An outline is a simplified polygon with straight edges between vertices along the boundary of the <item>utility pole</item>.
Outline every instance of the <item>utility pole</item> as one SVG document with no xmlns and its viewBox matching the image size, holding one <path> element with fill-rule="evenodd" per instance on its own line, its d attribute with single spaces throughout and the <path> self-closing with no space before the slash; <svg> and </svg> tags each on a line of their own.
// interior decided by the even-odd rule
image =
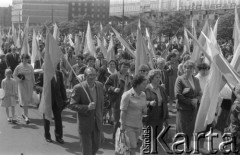
<svg viewBox="0 0 240 155">
<path fill-rule="evenodd" d="M 122 17 L 122 36 L 124 36 L 124 0 L 123 1 L 123 9 L 122 14 L 123 12 Z"/>
<path fill-rule="evenodd" d="M 53 23 L 53 4 L 52 6 L 52 25 Z"/>
</svg>

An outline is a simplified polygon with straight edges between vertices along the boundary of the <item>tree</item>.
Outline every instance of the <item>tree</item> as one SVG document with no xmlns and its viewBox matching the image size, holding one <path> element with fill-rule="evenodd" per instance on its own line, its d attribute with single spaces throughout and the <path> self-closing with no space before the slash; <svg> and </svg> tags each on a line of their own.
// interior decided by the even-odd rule
<svg viewBox="0 0 240 155">
<path fill-rule="evenodd" d="M 233 31 L 234 19 L 234 13 L 227 13 L 220 17 L 219 25 L 218 26 L 218 30 L 217 34 L 218 34 L 217 38 L 220 39 L 228 40 L 232 40 Z"/>
<path fill-rule="evenodd" d="M 160 36 L 162 34 L 168 36 L 169 38 L 172 37 L 179 29 L 179 33 L 181 33 L 183 32 L 183 28 L 185 24 L 186 20 L 186 16 L 184 14 L 177 12 L 178 13 L 173 13 L 169 14 L 165 17 L 164 18 L 160 18 L 157 22 L 158 28 L 158 32 Z"/>
</svg>

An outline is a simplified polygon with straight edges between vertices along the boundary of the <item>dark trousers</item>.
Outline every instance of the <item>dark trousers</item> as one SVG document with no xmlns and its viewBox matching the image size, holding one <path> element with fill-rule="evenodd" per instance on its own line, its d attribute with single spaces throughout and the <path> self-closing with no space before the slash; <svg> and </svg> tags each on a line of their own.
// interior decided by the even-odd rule
<svg viewBox="0 0 240 155">
<path fill-rule="evenodd" d="M 59 107 L 55 104 L 52 105 L 53 116 L 54 114 L 55 130 L 55 137 L 58 138 L 62 138 L 63 134 L 62 119 L 61 114 L 62 110 L 58 108 Z M 51 138 L 50 129 L 50 121 L 44 118 L 46 117 L 43 115 L 44 124 L 44 128 L 45 134 L 44 133 L 45 138 Z"/>
<path fill-rule="evenodd" d="M 114 122 L 113 129 L 113 139 L 115 139 L 115 135 L 117 130 L 120 126 L 121 125 L 119 121 L 120 119 L 120 109 L 112 108 L 113 118 Z"/>
<path fill-rule="evenodd" d="M 99 129 L 98 130 L 96 123 L 95 126 L 92 132 L 86 133 L 81 133 L 79 134 L 80 138 L 81 148 L 82 146 L 82 151 L 83 155 L 95 155 L 97 152 L 99 148 L 101 137 L 101 135 Z"/>
</svg>

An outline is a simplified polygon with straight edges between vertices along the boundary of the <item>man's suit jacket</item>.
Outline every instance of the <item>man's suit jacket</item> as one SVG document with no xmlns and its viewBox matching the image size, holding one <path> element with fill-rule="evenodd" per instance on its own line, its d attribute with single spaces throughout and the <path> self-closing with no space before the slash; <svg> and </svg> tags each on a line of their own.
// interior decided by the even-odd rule
<svg viewBox="0 0 240 155">
<path fill-rule="evenodd" d="M 177 99 L 177 109 L 184 110 L 194 110 L 194 104 L 195 104 L 192 99 L 200 99 L 201 95 L 201 90 L 199 80 L 195 77 L 193 75 L 194 86 L 195 84 L 195 89 L 193 89 L 185 74 L 184 75 L 177 77 L 175 84 L 175 95 Z M 189 92 L 185 91 L 189 89 Z"/>
<path fill-rule="evenodd" d="M 113 104 L 113 108 L 118 109 L 120 109 L 120 104 L 122 95 L 124 92 L 124 90 L 125 82 L 129 82 L 127 84 L 127 89 L 126 91 L 130 89 L 131 89 L 132 76 L 128 75 L 127 76 L 127 80 L 123 81 L 125 80 L 120 80 L 119 77 L 119 73 L 114 74 L 110 75 L 106 82 L 104 87 L 108 94 L 111 104 Z M 115 88 L 120 88 L 120 92 L 116 93 L 114 92 Z"/>
<path fill-rule="evenodd" d="M 69 107 L 69 109 L 73 110 L 78 112 L 78 117 L 79 133 L 81 134 L 93 132 L 96 127 L 98 128 L 101 133 L 102 129 L 102 118 L 104 99 L 104 91 L 103 86 L 100 82 L 96 81 L 95 83 L 97 99 L 96 107 L 94 110 L 90 110 L 89 111 L 88 106 L 90 102 L 83 88 L 85 88 L 85 89 L 89 95 L 92 103 L 93 101 L 93 100 L 90 93 L 87 82 L 85 81 L 81 83 L 83 84 L 78 84 L 74 86 Z"/>
<path fill-rule="evenodd" d="M 54 76 L 51 81 L 51 86 L 52 100 L 52 104 L 57 104 L 57 105 L 59 109 L 63 109 L 63 107 L 65 104 L 65 103 L 67 100 L 66 90 L 63 82 L 63 75 L 60 71 L 56 71 L 56 75 L 57 81 Z M 43 87 L 43 74 L 42 72 L 39 76 L 40 77 L 36 80 L 36 84 L 34 85 L 38 86 Z"/>
<path fill-rule="evenodd" d="M 19 54 L 16 53 L 16 55 L 14 59 L 13 53 L 7 53 L 6 56 L 6 62 L 8 66 L 9 67 L 10 67 L 13 72 L 14 70 L 19 63 L 20 63 L 20 59 Z"/>
</svg>

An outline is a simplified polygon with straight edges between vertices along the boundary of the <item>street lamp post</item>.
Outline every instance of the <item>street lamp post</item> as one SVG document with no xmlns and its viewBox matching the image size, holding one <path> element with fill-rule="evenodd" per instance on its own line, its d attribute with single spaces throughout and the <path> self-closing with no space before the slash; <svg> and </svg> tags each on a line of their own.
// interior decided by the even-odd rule
<svg viewBox="0 0 240 155">
<path fill-rule="evenodd" d="M 123 1 L 123 9 L 122 14 L 123 12 L 122 17 L 122 36 L 124 36 L 124 0 Z"/>
</svg>

